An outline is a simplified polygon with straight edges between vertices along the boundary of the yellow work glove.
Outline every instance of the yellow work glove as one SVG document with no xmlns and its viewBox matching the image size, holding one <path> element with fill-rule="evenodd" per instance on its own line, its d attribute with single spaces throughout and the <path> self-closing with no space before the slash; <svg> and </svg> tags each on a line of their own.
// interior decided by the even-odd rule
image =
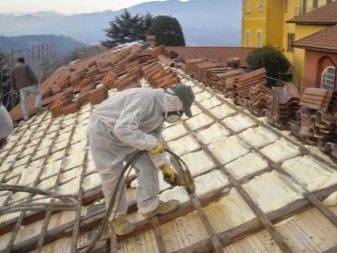
<svg viewBox="0 0 337 253">
<path fill-rule="evenodd" d="M 195 186 L 194 181 L 193 179 L 189 179 L 187 175 L 181 175 L 176 172 L 171 166 L 167 165 L 164 165 L 160 167 L 160 169 L 163 175 L 164 179 L 164 181 L 168 183 L 173 186 L 185 186 L 187 191 L 190 193 L 194 193 L 195 191 Z"/>
<path fill-rule="evenodd" d="M 158 142 L 155 147 L 154 147 L 147 152 L 151 155 L 157 155 L 165 152 L 165 148 L 163 144 L 159 142 Z"/>
<path fill-rule="evenodd" d="M 159 167 L 163 175 L 164 181 L 172 185 L 176 185 L 176 183 L 178 175 L 172 167 L 168 165 L 163 165 Z"/>
</svg>

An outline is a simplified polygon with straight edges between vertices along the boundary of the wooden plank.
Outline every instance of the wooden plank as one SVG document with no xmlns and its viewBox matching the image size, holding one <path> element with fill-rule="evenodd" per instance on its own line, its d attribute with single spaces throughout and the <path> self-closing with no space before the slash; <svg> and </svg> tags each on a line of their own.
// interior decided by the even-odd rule
<svg viewBox="0 0 337 253">
<path fill-rule="evenodd" d="M 161 232 L 159 221 L 157 217 L 153 217 L 151 220 L 151 223 L 154 230 L 154 233 L 156 240 L 157 245 L 160 253 L 165 253 L 167 252 L 162 234 L 162 230 Z"/>
<path fill-rule="evenodd" d="M 48 243 L 66 236 L 72 235 L 72 231 L 74 226 L 74 222 L 69 222 L 46 232 L 44 244 Z M 99 225 L 105 214 L 105 210 L 100 210 L 86 217 L 81 219 L 80 232 L 90 231 L 98 225 Z M 187 202 L 179 207 L 179 209 L 166 215 L 158 216 L 159 223 L 163 224 L 193 211 L 194 211 L 194 207 L 191 202 Z M 199 198 L 202 206 L 204 206 L 222 197 L 228 193 L 227 189 L 231 186 L 225 186 L 204 195 Z M 12 248 L 11 252 L 16 253 L 22 253 L 34 250 L 36 244 L 39 239 L 39 236 L 35 236 L 25 241 L 15 244 Z M 128 235 L 124 236 L 120 236 L 116 239 L 119 241 L 125 240 L 135 235 L 139 234 L 152 228 L 151 221 L 147 220 L 143 220 L 135 224 L 136 228 L 133 232 Z M 131 209 L 134 209 L 136 205 L 134 203 Z"/>
<path fill-rule="evenodd" d="M 11 238 L 5 250 L 1 251 L 7 253 L 7 252 L 11 252 L 11 248 L 12 248 L 16 238 L 22 225 L 23 219 L 25 212 L 21 212 L 21 213 L 18 218 L 14 228 L 11 235 Z M 30 141 L 34 134 L 34 132 L 32 132 L 26 144 L 24 144 L 22 150 L 21 148 L 20 154 L 23 152 L 24 148 Z M 33 184 L 35 186 L 38 182 L 39 177 L 42 173 L 42 169 L 41 169 L 38 175 Z M 42 137 L 35 146 L 33 154 L 34 153 L 35 153 L 39 146 L 42 140 Z M 47 116 L 47 112 L 45 112 L 37 126 L 40 126 L 43 121 L 43 119 Z M 53 121 L 52 119 L 48 125 L 49 127 L 45 128 L 44 133 L 45 134 L 48 130 L 48 129 L 51 125 Z M 29 159 L 29 161 L 25 166 L 26 169 L 32 160 L 30 159 Z M 32 194 L 30 194 L 27 198 L 28 200 L 32 198 Z M 11 194 L 10 193 L 6 201 L 7 203 L 9 199 L 9 198 Z M 19 176 L 16 183 L 16 184 L 19 182 L 20 178 Z"/>
</svg>

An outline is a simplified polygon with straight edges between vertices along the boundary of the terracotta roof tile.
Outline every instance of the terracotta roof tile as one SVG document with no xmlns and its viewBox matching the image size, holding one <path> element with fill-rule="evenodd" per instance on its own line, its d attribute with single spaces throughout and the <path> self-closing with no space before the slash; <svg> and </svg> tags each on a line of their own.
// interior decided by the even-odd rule
<svg viewBox="0 0 337 253">
<path fill-rule="evenodd" d="M 232 58 L 239 58 L 243 66 L 246 66 L 246 58 L 248 54 L 254 50 L 254 48 L 232 47 L 165 47 L 165 50 L 177 52 L 176 53 L 183 57 L 185 61 L 192 59 L 200 58 L 205 61 L 217 62 L 225 64 Z M 190 63 L 194 63 L 194 59 L 193 61 Z"/>
<path fill-rule="evenodd" d="M 337 25 L 331 27 L 329 27 L 321 31 L 316 33 L 297 41 L 293 44 L 294 47 L 303 48 L 321 51 L 330 51 L 337 52 Z"/>
<path fill-rule="evenodd" d="M 307 24 L 331 25 L 337 24 L 337 1 L 332 3 L 324 6 L 307 13 L 299 16 L 297 16 L 289 20 L 288 23 Z"/>
</svg>

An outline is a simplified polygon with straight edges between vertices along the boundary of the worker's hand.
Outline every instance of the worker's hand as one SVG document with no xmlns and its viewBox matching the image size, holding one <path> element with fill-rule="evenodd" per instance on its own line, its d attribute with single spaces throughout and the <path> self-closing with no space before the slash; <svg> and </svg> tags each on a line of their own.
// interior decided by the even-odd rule
<svg viewBox="0 0 337 253">
<path fill-rule="evenodd" d="M 163 175 L 164 179 L 164 181 L 172 185 L 176 185 L 176 183 L 178 175 L 174 169 L 171 166 L 167 165 L 162 165 L 160 168 L 161 171 Z"/>
<path fill-rule="evenodd" d="M 165 148 L 163 144 L 159 142 L 158 142 L 155 147 L 154 147 L 147 152 L 151 155 L 157 155 L 165 152 Z"/>
</svg>

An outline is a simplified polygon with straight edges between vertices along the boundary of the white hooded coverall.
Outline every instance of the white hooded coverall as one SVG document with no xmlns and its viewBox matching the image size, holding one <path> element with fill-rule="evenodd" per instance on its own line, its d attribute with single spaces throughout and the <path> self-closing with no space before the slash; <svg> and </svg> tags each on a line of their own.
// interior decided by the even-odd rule
<svg viewBox="0 0 337 253">
<path fill-rule="evenodd" d="M 141 150 L 149 150 L 153 148 L 161 138 L 161 130 L 164 120 L 164 115 L 166 111 L 173 111 L 182 110 L 183 106 L 182 103 L 178 97 L 168 94 L 162 89 L 140 88 L 133 88 L 116 94 L 111 97 L 98 106 L 91 117 L 89 125 L 89 142 L 90 148 L 96 168 L 101 178 L 103 191 L 105 198 L 106 206 L 108 206 L 113 192 L 115 188 L 122 170 L 124 162 L 132 155 Z M 144 154 L 134 165 L 136 172 L 138 184 L 137 195 L 137 204 L 140 213 L 147 213 L 153 211 L 159 205 L 159 192 L 158 167 L 164 164 L 170 164 L 166 153 L 156 156 L 151 156 Z M 126 192 L 124 187 L 124 194 L 120 195 L 122 191 L 121 186 L 117 195 L 117 200 L 121 199 L 116 215 L 116 217 L 127 212 Z"/>
<path fill-rule="evenodd" d="M 13 130 L 13 123 L 11 118 L 7 110 L 4 106 L 0 104 L 0 140 L 6 138 Z"/>
</svg>

